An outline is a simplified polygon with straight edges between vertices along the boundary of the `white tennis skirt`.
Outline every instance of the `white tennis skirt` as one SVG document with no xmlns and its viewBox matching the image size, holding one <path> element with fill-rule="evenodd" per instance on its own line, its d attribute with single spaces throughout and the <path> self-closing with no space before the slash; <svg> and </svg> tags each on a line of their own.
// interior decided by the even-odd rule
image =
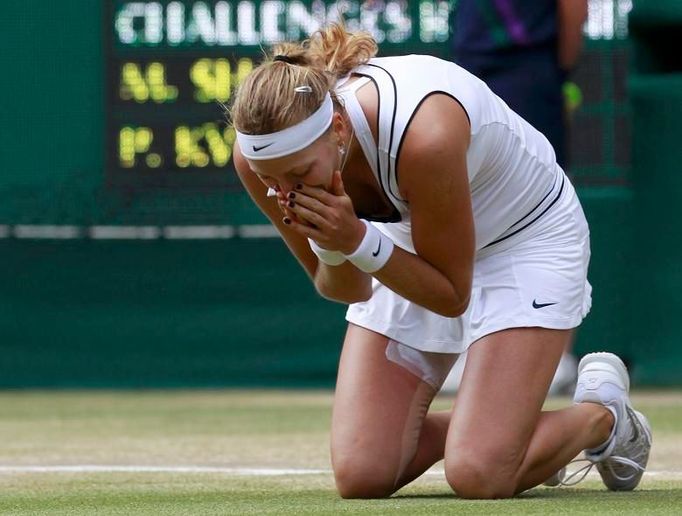
<svg viewBox="0 0 682 516">
<path fill-rule="evenodd" d="M 544 215 L 530 226 L 511 238 L 477 252 L 470 302 L 465 313 L 455 319 L 441 316 L 400 296 L 376 280 L 372 282 L 373 294 L 369 301 L 351 304 L 348 308 L 346 318 L 348 322 L 371 330 L 417 350 L 442 353 L 462 353 L 474 342 L 487 335 L 505 329 L 525 327 L 539 327 L 553 329 L 570 329 L 578 326 L 591 308 L 591 287 L 587 279 L 590 251 L 588 226 L 574 190 L 570 184 L 557 203 Z M 398 232 L 404 234 L 405 228 L 392 228 L 392 224 L 375 223 L 376 227 L 396 241 Z"/>
</svg>

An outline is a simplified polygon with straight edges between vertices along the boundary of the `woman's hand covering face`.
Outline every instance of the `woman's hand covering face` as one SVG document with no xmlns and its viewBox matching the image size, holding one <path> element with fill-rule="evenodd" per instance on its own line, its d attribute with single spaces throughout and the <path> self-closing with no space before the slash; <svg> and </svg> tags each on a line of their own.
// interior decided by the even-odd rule
<svg viewBox="0 0 682 516">
<path fill-rule="evenodd" d="M 286 195 L 278 191 L 278 200 L 280 207 L 285 215 L 284 222 L 301 235 L 316 241 L 320 247 L 331 250 L 339 251 L 345 254 L 351 254 L 359 245 L 364 235 L 365 229 L 364 224 L 356 217 L 352 201 L 345 191 L 340 171 L 335 171 L 333 176 L 330 190 L 328 191 L 320 187 L 309 186 L 302 183 L 296 185 L 295 189 Z"/>
</svg>

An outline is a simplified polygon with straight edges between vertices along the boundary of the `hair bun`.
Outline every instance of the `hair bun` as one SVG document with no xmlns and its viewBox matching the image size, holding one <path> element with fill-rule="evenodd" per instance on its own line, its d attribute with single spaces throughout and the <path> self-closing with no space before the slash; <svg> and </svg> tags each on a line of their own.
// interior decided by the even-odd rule
<svg viewBox="0 0 682 516">
<path fill-rule="evenodd" d="M 274 55 L 273 61 L 279 61 L 284 62 L 288 64 L 295 64 L 294 60 L 290 57 L 286 55 L 280 54 L 275 56 Z"/>
</svg>

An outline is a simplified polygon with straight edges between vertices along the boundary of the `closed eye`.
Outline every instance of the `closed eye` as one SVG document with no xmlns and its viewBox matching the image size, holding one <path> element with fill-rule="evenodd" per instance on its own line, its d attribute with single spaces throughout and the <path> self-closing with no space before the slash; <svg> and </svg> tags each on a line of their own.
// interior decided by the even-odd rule
<svg viewBox="0 0 682 516">
<path fill-rule="evenodd" d="M 293 171 L 289 174 L 293 177 L 297 178 L 301 178 L 305 176 L 310 172 L 311 168 L 309 166 L 308 168 L 298 171 Z"/>
</svg>

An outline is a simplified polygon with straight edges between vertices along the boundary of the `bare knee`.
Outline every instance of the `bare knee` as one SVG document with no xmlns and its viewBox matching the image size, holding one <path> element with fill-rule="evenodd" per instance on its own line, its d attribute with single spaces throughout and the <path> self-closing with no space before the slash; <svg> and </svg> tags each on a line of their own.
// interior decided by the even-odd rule
<svg viewBox="0 0 682 516">
<path fill-rule="evenodd" d="M 447 482 L 459 497 L 469 499 L 495 499 L 512 497 L 516 491 L 516 482 L 513 475 L 508 474 L 500 464 L 493 461 L 470 457 L 460 457 L 453 460 L 446 460 L 445 471 Z"/>
<path fill-rule="evenodd" d="M 333 467 L 336 486 L 341 497 L 345 499 L 364 498 L 386 498 L 395 492 L 395 472 L 381 464 L 382 461 L 353 456 L 342 459 L 333 460 Z"/>
</svg>

